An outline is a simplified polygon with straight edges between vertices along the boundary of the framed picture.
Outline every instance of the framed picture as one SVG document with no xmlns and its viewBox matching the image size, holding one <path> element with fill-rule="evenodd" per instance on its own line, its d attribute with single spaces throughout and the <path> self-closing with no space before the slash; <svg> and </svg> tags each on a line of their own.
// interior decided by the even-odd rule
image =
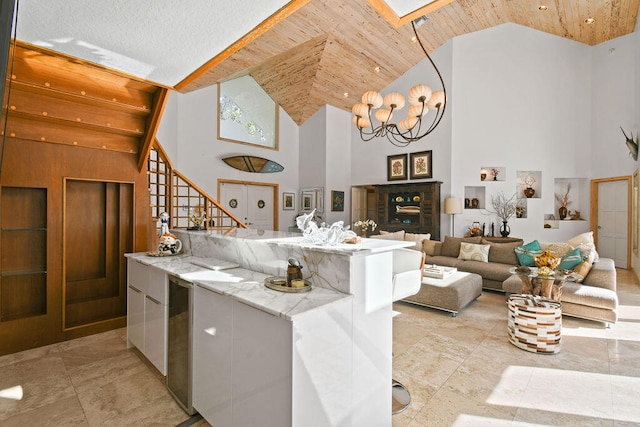
<svg viewBox="0 0 640 427">
<path fill-rule="evenodd" d="M 332 207 L 331 211 L 344 211 L 344 191 L 332 191 L 331 194 Z"/>
<path fill-rule="evenodd" d="M 402 154 L 400 155 L 396 155 L 388 156 L 387 165 L 387 176 L 388 181 L 401 180 L 407 180 L 407 154 Z"/>
<path fill-rule="evenodd" d="M 303 212 L 308 212 L 312 210 L 313 208 L 314 202 L 314 198 L 315 194 L 312 192 L 302 192 L 301 208 Z"/>
<path fill-rule="evenodd" d="M 287 192 L 283 193 L 283 210 L 294 210 L 295 208 L 295 194 L 293 193 L 285 193 Z"/>
<path fill-rule="evenodd" d="M 410 176 L 411 179 L 417 179 L 432 178 L 432 150 L 413 153 L 410 154 L 410 164 L 411 169 Z"/>
</svg>

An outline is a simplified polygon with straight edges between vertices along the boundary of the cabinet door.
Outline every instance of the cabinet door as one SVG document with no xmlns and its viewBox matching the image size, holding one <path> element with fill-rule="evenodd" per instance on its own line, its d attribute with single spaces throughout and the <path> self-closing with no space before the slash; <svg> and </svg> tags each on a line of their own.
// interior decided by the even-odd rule
<svg viewBox="0 0 640 427">
<path fill-rule="evenodd" d="M 233 425 L 237 427 L 244 426 L 279 427 L 292 425 L 292 323 L 236 301 L 233 306 Z"/>
<path fill-rule="evenodd" d="M 145 296 L 142 291 L 132 286 L 128 286 L 127 323 L 127 338 L 130 344 L 138 348 L 140 351 L 144 353 L 144 312 Z"/>
<path fill-rule="evenodd" d="M 148 266 L 148 286 L 145 294 L 150 296 L 154 299 L 162 304 L 168 304 L 168 290 L 167 275 L 165 271 L 153 266 Z"/>
<path fill-rule="evenodd" d="M 148 282 L 149 278 L 149 267 L 146 265 L 136 260 L 128 259 L 127 266 L 127 276 L 128 284 L 133 286 L 145 294 L 147 293 Z"/>
<path fill-rule="evenodd" d="M 147 295 L 144 300 L 144 353 L 148 360 L 164 375 L 166 375 L 167 339 L 167 306 Z"/>
<path fill-rule="evenodd" d="M 231 401 L 232 379 L 232 299 L 196 284 L 194 293 L 193 362 L 193 394 L 192 403 L 194 408 L 211 424 L 217 426 L 233 426 Z"/>
</svg>

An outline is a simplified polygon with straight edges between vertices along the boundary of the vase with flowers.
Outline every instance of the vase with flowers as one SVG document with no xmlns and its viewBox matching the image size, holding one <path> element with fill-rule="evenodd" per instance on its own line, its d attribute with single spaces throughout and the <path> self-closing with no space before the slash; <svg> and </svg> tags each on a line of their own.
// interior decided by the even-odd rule
<svg viewBox="0 0 640 427">
<path fill-rule="evenodd" d="M 354 229 L 357 230 L 362 237 L 368 237 L 369 233 L 369 228 L 372 232 L 376 229 L 377 225 L 374 221 L 370 219 L 365 219 L 367 220 L 360 220 L 355 222 L 354 225 Z"/>
<path fill-rule="evenodd" d="M 528 174 L 523 178 L 522 179 L 523 193 L 526 198 L 530 198 L 534 196 L 535 194 L 535 190 L 533 187 L 533 185 L 536 181 L 534 177 L 530 174 Z"/>
<path fill-rule="evenodd" d="M 517 196 L 515 193 L 510 197 L 505 196 L 501 191 L 497 196 L 491 196 L 491 202 L 493 209 L 492 213 L 496 214 L 502 221 L 503 225 L 500 229 L 501 237 L 507 237 L 510 233 L 510 228 L 508 225 L 508 220 L 515 214 L 518 205 Z"/>
<path fill-rule="evenodd" d="M 567 217 L 568 211 L 568 206 L 572 203 L 569 199 L 569 195 L 571 188 L 571 183 L 568 183 L 566 191 L 564 194 L 560 194 L 556 193 L 555 198 L 559 205 L 558 212 L 560 219 L 563 220 Z"/>
</svg>

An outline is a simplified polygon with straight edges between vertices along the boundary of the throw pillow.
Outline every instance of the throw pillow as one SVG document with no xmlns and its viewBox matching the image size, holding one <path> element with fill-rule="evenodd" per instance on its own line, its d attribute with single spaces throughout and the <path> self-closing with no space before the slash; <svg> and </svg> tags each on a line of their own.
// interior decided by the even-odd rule
<svg viewBox="0 0 640 427">
<path fill-rule="evenodd" d="M 401 240 L 401 242 L 404 238 L 405 232 L 406 231 L 402 230 L 395 232 L 389 232 L 380 230 L 380 235 L 373 235 L 369 237 L 377 239 L 396 240 Z"/>
<path fill-rule="evenodd" d="M 525 266 L 534 266 L 535 264 L 534 256 L 541 255 L 541 250 L 538 240 L 533 241 L 520 247 L 515 248 L 514 251 L 518 259 L 519 264 Z"/>
<path fill-rule="evenodd" d="M 489 262 L 501 263 L 503 264 L 514 265 L 514 266 L 518 264 L 518 259 L 514 251 L 514 249 L 522 245 L 522 241 L 509 243 L 501 243 L 489 242 L 488 240 L 482 239 L 481 243 L 490 245 L 489 258 Z"/>
<path fill-rule="evenodd" d="M 573 268 L 574 272 L 582 276 L 582 279 L 578 279 L 574 281 L 577 283 L 582 283 L 584 279 L 589 273 L 592 267 L 593 263 L 586 260 L 584 261 L 583 261 L 575 267 Z"/>
<path fill-rule="evenodd" d="M 439 251 L 438 249 L 441 244 L 442 243 L 434 240 L 423 240 L 422 246 L 422 250 L 426 255 L 431 256 L 436 256 L 440 255 Z"/>
<path fill-rule="evenodd" d="M 544 248 L 541 243 L 541 249 L 546 249 L 552 252 L 555 256 L 562 257 L 574 249 L 574 247 L 567 243 L 559 242 L 553 242 L 555 243 L 551 243 L 545 248 Z"/>
<path fill-rule="evenodd" d="M 571 270 L 582 262 L 582 259 L 580 249 L 576 248 L 571 251 L 562 257 L 560 263 L 558 267 L 559 270 Z"/>
<path fill-rule="evenodd" d="M 422 250 L 423 242 L 425 240 L 429 240 L 430 238 L 430 234 L 423 234 L 405 233 L 404 237 L 404 241 L 411 241 L 415 243 L 415 246 L 408 248 L 411 249 Z"/>
<path fill-rule="evenodd" d="M 483 238 L 481 236 L 465 238 L 458 238 L 450 236 L 445 236 L 445 239 L 442 245 L 441 251 L 441 255 L 444 256 L 456 258 L 458 257 L 460 250 L 460 244 L 463 242 L 479 244 Z"/>
<path fill-rule="evenodd" d="M 599 256 L 596 250 L 592 231 L 582 233 L 570 239 L 566 242 L 574 248 L 580 248 L 584 260 L 585 257 L 595 262 L 599 261 Z"/>
<path fill-rule="evenodd" d="M 467 260 L 471 260 L 483 262 L 488 262 L 490 247 L 492 246 L 488 245 L 476 244 L 464 242 L 461 242 L 460 250 L 459 254 L 458 259 Z"/>
</svg>

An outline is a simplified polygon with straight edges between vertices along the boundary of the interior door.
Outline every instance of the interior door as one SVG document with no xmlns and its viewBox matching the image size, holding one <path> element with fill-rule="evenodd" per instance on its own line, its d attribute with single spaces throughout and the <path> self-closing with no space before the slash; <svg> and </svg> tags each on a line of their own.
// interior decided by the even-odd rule
<svg viewBox="0 0 640 427">
<path fill-rule="evenodd" d="M 624 180 L 598 182 L 598 216 L 596 236 L 597 246 L 597 250 L 600 256 L 613 259 L 615 261 L 616 267 L 627 268 L 628 264 L 628 232 L 629 228 L 628 195 L 628 182 Z"/>
<path fill-rule="evenodd" d="M 258 229 L 271 230 L 276 229 L 275 224 L 274 186 L 267 185 L 221 182 L 219 199 L 221 204 L 235 216 L 246 224 L 249 228 Z"/>
</svg>

